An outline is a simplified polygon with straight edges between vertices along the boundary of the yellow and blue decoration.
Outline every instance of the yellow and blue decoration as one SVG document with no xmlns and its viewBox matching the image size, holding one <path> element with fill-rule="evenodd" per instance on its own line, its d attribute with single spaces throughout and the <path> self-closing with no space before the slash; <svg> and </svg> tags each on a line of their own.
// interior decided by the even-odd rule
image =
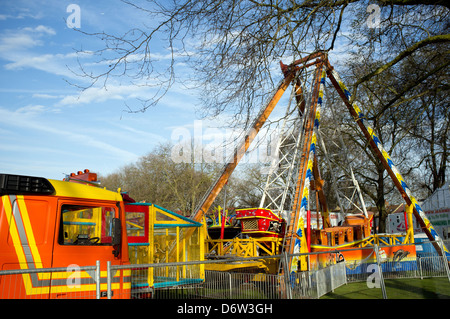
<svg viewBox="0 0 450 319">
<path fill-rule="evenodd" d="M 352 106 L 361 122 L 366 128 L 375 144 L 382 154 L 384 158 L 395 175 L 398 181 L 401 185 L 406 194 L 410 199 L 411 203 L 419 214 L 423 221 L 435 240 L 439 240 L 439 236 L 429 220 L 413 195 L 410 189 L 394 164 L 392 160 L 387 152 L 384 148 L 381 142 L 374 132 L 372 128 L 366 123 L 367 121 L 366 117 L 356 103 L 353 103 Z M 339 85 L 344 92 L 347 100 L 350 100 L 351 95 L 346 87 L 335 70 L 332 70 L 332 74 L 339 84 Z M 444 245 L 444 250 L 447 257 L 450 256 L 448 249 Z"/>
</svg>

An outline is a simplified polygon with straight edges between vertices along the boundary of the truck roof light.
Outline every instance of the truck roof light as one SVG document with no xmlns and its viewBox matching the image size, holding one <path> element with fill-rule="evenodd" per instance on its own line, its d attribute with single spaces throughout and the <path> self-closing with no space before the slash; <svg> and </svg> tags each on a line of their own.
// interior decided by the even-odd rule
<svg viewBox="0 0 450 319">
<path fill-rule="evenodd" d="M 29 176 L 6 174 L 0 174 L 0 195 L 11 194 L 49 195 L 54 193 L 55 191 L 53 186 L 46 178 Z"/>
<path fill-rule="evenodd" d="M 77 171 L 77 173 L 72 173 L 69 175 L 65 175 L 67 176 L 63 179 L 64 181 L 73 182 L 92 185 L 98 186 L 99 182 L 97 179 L 97 174 L 95 173 L 91 173 L 89 169 L 85 169 L 84 171 Z"/>
</svg>

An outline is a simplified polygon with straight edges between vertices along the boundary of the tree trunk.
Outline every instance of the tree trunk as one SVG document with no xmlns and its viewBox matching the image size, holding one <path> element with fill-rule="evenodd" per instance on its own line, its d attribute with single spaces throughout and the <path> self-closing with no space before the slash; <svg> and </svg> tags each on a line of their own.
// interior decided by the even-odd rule
<svg viewBox="0 0 450 319">
<path fill-rule="evenodd" d="M 377 191 L 376 198 L 376 206 L 379 214 L 378 233 L 386 233 L 386 221 L 388 213 L 386 208 L 386 204 L 384 190 L 384 174 L 385 170 L 380 160 L 377 159 L 377 165 L 376 163 L 377 169 L 378 179 L 376 193 Z"/>
</svg>

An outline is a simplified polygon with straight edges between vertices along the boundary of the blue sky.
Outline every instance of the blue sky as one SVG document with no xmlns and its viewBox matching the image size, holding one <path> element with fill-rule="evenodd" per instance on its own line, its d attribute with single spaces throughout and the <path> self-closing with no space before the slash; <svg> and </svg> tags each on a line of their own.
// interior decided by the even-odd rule
<svg viewBox="0 0 450 319">
<path fill-rule="evenodd" d="M 0 172 L 48 177 L 61 180 L 67 174 L 88 168 L 92 171 L 104 174 L 111 173 L 147 154 L 157 145 L 168 141 L 176 142 L 171 135 L 181 128 L 195 134 L 195 125 L 201 124 L 203 143 L 220 144 L 229 133 L 225 131 L 227 116 L 214 120 L 197 122 L 196 106 L 198 102 L 198 92 L 175 85 L 159 104 L 143 113 L 128 113 L 126 104 L 137 105 L 139 98 L 144 99 L 154 94 L 154 89 L 144 86 L 138 86 L 116 78 L 109 83 L 106 90 L 99 84 L 83 92 L 67 82 L 88 85 L 85 79 L 75 76 L 72 70 L 78 71 L 77 56 L 84 66 L 97 68 L 94 57 L 87 55 L 77 55 L 76 50 L 94 50 L 102 47 L 103 43 L 95 37 L 85 35 L 71 28 L 67 23 L 73 12 L 69 6 L 75 3 L 79 8 L 79 30 L 90 33 L 103 32 L 121 34 L 133 27 L 145 25 L 149 29 L 154 22 L 143 13 L 119 1 L 55 0 L 2 0 L 0 10 Z M 163 63 L 169 52 L 160 43 L 153 41 L 152 53 L 159 56 Z M 182 63 L 175 65 L 178 75 L 189 74 L 186 66 Z M 284 110 L 280 108 L 275 111 L 284 114 Z"/>
<path fill-rule="evenodd" d="M 128 29 L 130 24 L 149 23 L 142 13 L 118 1 L 20 1 L 1 1 L 0 10 L 0 172 L 40 176 L 62 180 L 65 174 L 88 168 L 92 171 L 108 174 L 150 152 L 157 144 L 171 139 L 171 134 L 176 127 L 193 125 L 195 118 L 196 93 L 174 87 L 159 105 L 143 113 L 127 113 L 125 103 L 134 104 L 137 98 L 145 98 L 151 94 L 150 88 L 134 86 L 127 83 L 112 82 L 106 89 L 95 87 L 82 92 L 68 82 L 83 84 L 84 80 L 74 75 L 71 70 L 77 70 L 77 56 L 74 50 L 99 48 L 103 43 L 93 37 L 89 37 L 68 27 L 66 21 L 73 11 L 67 12 L 67 7 L 74 2 L 80 9 L 80 30 L 88 32 L 105 32 L 118 33 Z M 82 62 L 89 66 L 90 57 L 86 57 Z M 154 48 L 163 54 L 164 48 Z"/>
</svg>

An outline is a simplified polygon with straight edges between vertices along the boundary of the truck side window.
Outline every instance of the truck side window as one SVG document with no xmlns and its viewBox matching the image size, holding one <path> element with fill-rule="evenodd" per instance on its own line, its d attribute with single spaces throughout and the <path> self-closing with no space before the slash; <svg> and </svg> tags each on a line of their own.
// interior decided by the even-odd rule
<svg viewBox="0 0 450 319">
<path fill-rule="evenodd" d="M 77 205 L 69 205 L 62 205 L 61 212 L 62 215 L 60 229 L 60 233 L 58 243 L 64 245 L 111 245 L 112 225 L 112 221 L 115 216 L 115 208 L 113 207 Z"/>
</svg>

